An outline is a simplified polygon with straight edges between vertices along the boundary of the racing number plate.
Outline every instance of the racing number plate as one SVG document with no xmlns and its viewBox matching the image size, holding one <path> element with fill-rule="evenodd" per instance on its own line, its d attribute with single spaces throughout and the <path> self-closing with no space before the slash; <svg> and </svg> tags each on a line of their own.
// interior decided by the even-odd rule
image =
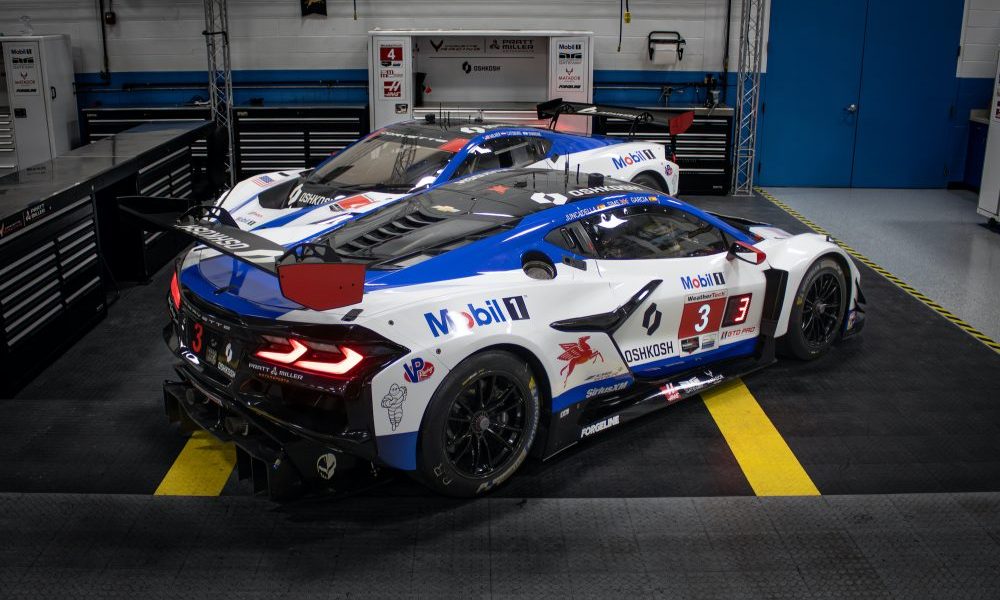
<svg viewBox="0 0 1000 600">
<path fill-rule="evenodd" d="M 188 323 L 188 346 L 198 357 L 203 364 L 207 364 L 231 379 L 235 377 L 240 358 L 240 349 L 238 343 L 227 338 L 219 332 L 194 319 L 190 319 Z"/>
</svg>

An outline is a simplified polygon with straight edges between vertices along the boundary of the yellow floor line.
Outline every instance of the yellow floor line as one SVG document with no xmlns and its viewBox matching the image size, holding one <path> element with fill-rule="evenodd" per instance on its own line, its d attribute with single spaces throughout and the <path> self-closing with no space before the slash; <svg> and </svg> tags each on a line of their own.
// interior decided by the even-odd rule
<svg viewBox="0 0 1000 600">
<path fill-rule="evenodd" d="M 231 474 L 236 462 L 235 446 L 231 443 L 223 443 L 201 429 L 193 433 L 170 469 L 156 490 L 154 495 L 199 496 L 216 496 L 220 494 Z"/>
<path fill-rule="evenodd" d="M 738 380 L 702 394 L 702 398 L 736 458 L 755 493 L 759 496 L 797 496 L 820 495 L 818 490 L 793 453 L 743 382 Z"/>
</svg>

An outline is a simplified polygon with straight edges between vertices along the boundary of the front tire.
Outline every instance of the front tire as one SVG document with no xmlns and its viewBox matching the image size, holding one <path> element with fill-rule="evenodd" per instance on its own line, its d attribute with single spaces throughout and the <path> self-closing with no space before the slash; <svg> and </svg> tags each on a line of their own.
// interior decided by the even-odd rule
<svg viewBox="0 0 1000 600">
<path fill-rule="evenodd" d="M 654 190 L 658 192 L 665 192 L 664 186 L 660 180 L 655 176 L 649 173 L 639 173 L 631 182 Z"/>
<path fill-rule="evenodd" d="M 810 267 L 803 279 L 793 300 L 787 333 L 781 340 L 781 349 L 783 354 L 802 360 L 812 360 L 824 355 L 840 337 L 847 301 L 847 287 L 843 270 L 839 263 L 831 258 L 827 257 L 818 260 Z"/>
<path fill-rule="evenodd" d="M 488 351 L 473 356 L 460 363 L 448 376 L 432 397 L 421 427 L 417 466 L 418 476 L 425 485 L 442 494 L 458 497 L 472 497 L 485 494 L 508 479 L 524 461 L 537 433 L 540 410 L 540 400 L 532 371 L 525 361 L 508 352 Z"/>
</svg>

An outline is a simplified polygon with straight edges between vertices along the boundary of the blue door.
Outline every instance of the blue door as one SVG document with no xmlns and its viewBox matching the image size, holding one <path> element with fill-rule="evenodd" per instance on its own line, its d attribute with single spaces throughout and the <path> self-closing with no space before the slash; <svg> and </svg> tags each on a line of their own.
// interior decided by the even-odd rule
<svg viewBox="0 0 1000 600">
<path fill-rule="evenodd" d="M 963 9 L 963 2 L 935 0 L 854 0 L 830 1 L 772 0 L 767 63 L 759 133 L 757 183 L 775 186 L 898 187 L 943 187 L 949 179 L 946 168 L 952 153 L 950 134 L 956 90 L 956 64 Z"/>
<path fill-rule="evenodd" d="M 958 1 L 922 0 L 872 0 L 869 7 L 859 108 L 852 183 L 853 187 L 945 187 L 950 179 L 961 179 L 961 173 L 950 178 L 947 169 L 953 150 L 950 138 L 957 87 L 956 72 L 964 4 Z"/>
<path fill-rule="evenodd" d="M 767 60 L 759 127 L 758 182 L 765 185 L 851 186 L 857 113 L 850 110 L 859 102 L 867 0 L 772 0 Z"/>
</svg>

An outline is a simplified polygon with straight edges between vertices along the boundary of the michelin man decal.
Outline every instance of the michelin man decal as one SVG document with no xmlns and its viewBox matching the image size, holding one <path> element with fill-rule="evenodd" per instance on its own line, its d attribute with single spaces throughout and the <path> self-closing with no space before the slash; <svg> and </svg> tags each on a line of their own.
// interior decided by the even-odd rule
<svg viewBox="0 0 1000 600">
<path fill-rule="evenodd" d="M 393 432 L 397 429 L 401 422 L 403 415 L 403 410 L 402 405 L 406 398 L 407 392 L 406 387 L 393 383 L 388 392 L 383 398 L 380 405 L 388 410 L 388 416 Z"/>
</svg>

